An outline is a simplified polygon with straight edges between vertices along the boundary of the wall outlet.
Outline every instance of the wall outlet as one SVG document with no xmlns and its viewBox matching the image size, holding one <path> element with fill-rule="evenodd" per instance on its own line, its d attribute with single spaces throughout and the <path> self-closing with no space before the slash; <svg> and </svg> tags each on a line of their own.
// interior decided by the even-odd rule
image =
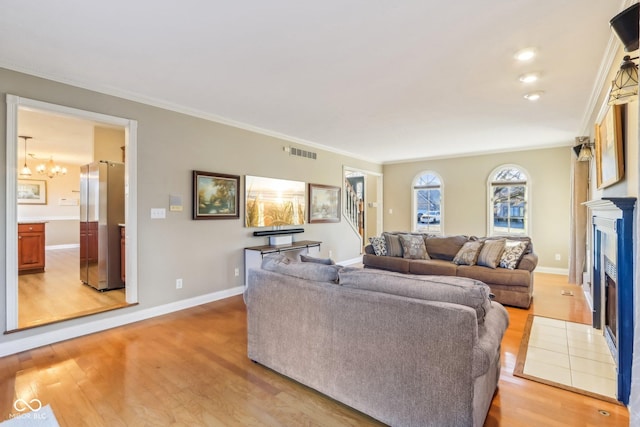
<svg viewBox="0 0 640 427">
<path fill-rule="evenodd" d="M 559 253 L 555 254 L 555 261 L 561 261 L 561 254 L 557 254 Z"/>
<path fill-rule="evenodd" d="M 391 214 L 393 214 L 393 209 L 389 208 L 391 209 L 388 209 L 388 213 Z"/>
<path fill-rule="evenodd" d="M 330 250 L 328 251 L 329 255 L 329 258 L 333 258 L 332 250 Z"/>
<path fill-rule="evenodd" d="M 235 277 L 239 277 L 239 268 L 235 268 L 234 273 Z"/>
<path fill-rule="evenodd" d="M 181 279 L 176 279 L 176 289 L 182 289 L 183 285 L 183 279 L 179 278 Z"/>
</svg>

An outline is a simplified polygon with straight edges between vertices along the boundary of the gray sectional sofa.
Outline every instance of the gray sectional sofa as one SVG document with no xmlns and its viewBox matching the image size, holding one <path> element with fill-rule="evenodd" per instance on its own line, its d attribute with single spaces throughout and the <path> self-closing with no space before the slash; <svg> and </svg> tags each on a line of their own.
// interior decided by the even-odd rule
<svg viewBox="0 0 640 427">
<path fill-rule="evenodd" d="M 496 389 L 500 372 L 500 344 L 508 324 L 508 313 L 502 305 L 489 299 L 489 287 L 478 281 L 460 277 L 417 276 L 384 271 L 297 262 L 279 254 L 264 258 L 262 269 L 250 269 L 245 294 L 248 324 L 248 355 L 250 359 L 392 426 L 483 426 Z"/>
<path fill-rule="evenodd" d="M 501 304 L 523 308 L 529 308 L 533 297 L 534 270 L 538 262 L 538 257 L 533 251 L 532 241 L 527 237 L 491 238 L 480 238 L 461 235 L 441 237 L 418 233 L 394 232 L 385 232 L 378 240 L 383 239 L 388 250 L 385 254 L 377 255 L 373 244 L 366 245 L 363 260 L 364 267 L 410 274 L 425 275 L 441 275 L 471 278 L 484 282 L 489 286 L 497 301 Z M 499 241 L 512 242 L 522 242 L 524 251 L 514 259 L 508 268 L 501 267 L 499 261 L 504 252 L 493 252 L 498 261 L 482 256 L 487 248 Z M 423 239 L 426 256 L 414 247 L 408 247 L 409 251 L 404 250 L 401 239 L 403 235 Z M 464 245 L 479 248 L 475 259 L 456 259 Z"/>
</svg>

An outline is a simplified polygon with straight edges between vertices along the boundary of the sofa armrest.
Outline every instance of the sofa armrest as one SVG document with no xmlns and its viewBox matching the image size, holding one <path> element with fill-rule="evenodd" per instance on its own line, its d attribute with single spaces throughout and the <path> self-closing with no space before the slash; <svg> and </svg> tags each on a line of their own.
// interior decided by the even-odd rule
<svg viewBox="0 0 640 427">
<path fill-rule="evenodd" d="M 531 272 L 536 268 L 538 261 L 538 256 L 534 253 L 528 253 L 523 256 L 519 263 L 517 267 L 517 269 L 527 270 L 527 271 Z"/>
<path fill-rule="evenodd" d="M 373 246 L 370 244 L 369 244 L 365 246 L 364 250 L 366 254 L 375 255 L 375 252 Z"/>
</svg>

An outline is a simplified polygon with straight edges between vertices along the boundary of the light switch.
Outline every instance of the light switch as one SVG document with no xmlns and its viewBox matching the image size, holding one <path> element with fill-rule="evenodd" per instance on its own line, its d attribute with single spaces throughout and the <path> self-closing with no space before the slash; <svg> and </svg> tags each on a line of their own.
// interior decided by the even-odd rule
<svg viewBox="0 0 640 427">
<path fill-rule="evenodd" d="M 166 209 L 162 208 L 151 208 L 151 212 L 150 213 L 151 219 L 165 219 L 166 217 Z"/>
</svg>

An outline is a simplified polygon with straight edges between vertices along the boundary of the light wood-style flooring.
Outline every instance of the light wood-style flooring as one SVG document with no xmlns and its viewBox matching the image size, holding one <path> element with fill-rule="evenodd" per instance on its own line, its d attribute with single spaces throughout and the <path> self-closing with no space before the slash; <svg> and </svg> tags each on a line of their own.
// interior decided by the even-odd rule
<svg viewBox="0 0 640 427">
<path fill-rule="evenodd" d="M 12 405 L 18 397 L 28 401 L 35 398 L 51 406 L 61 426 L 350 426 L 381 425 L 370 418 L 249 360 L 246 355 L 246 314 L 241 295 L 92 335 L 47 346 L 0 359 L 0 413 L 5 419 L 16 412 Z M 625 407 L 516 377 L 512 375 L 526 319 L 529 313 L 578 322 L 590 322 L 590 313 L 579 288 L 568 284 L 565 276 L 536 274 L 534 305 L 528 310 L 509 308 L 510 325 L 502 344 L 502 372 L 498 390 L 484 426 L 581 426 L 628 426 L 628 412 Z M 575 297 L 561 296 L 561 289 L 573 289 Z M 600 415 L 599 410 L 607 411 L 609 416 Z"/>
<path fill-rule="evenodd" d="M 83 316 L 126 306 L 124 289 L 120 289 L 103 292 L 98 291 L 82 283 L 79 277 L 79 249 L 75 248 L 47 250 L 45 254 L 46 260 L 46 269 L 44 273 L 24 274 L 18 276 L 18 325 L 20 329 L 51 323 L 70 318 Z"/>
</svg>

